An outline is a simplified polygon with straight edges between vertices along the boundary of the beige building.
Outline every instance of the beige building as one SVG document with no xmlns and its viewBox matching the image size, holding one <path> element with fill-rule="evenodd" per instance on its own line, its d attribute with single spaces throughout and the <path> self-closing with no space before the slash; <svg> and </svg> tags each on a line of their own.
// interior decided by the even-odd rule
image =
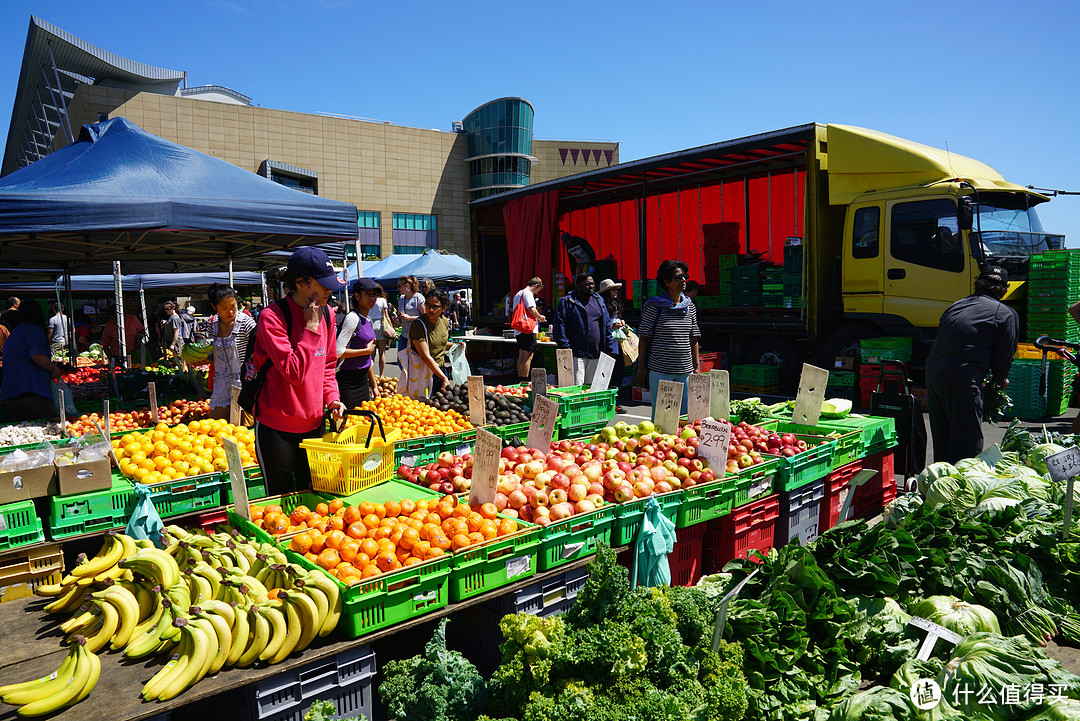
<svg viewBox="0 0 1080 721">
<path fill-rule="evenodd" d="M 32 16 L 1 174 L 9 173 L 77 139 L 80 126 L 107 117 L 124 116 L 144 130 L 307 192 L 357 205 L 363 253 L 384 256 L 392 252 L 419 253 L 430 246 L 470 257 L 469 200 L 494 193 L 619 163 L 617 142 L 532 140 L 532 106 L 520 98 L 502 98 L 475 109 L 463 122 L 449 122 L 445 131 L 339 116 L 284 111 L 254 106 L 250 98 L 223 86 L 186 87 L 186 73 L 153 67 L 113 55 Z"/>
</svg>

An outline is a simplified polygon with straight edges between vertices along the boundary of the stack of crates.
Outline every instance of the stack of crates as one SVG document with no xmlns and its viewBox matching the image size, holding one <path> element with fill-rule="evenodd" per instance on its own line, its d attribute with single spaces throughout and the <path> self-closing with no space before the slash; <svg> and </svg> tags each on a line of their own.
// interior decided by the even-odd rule
<svg viewBox="0 0 1080 721">
<path fill-rule="evenodd" d="M 731 295 L 730 278 L 730 268 L 737 264 L 739 249 L 739 225 L 735 223 L 712 223 L 702 225 L 702 239 L 704 276 L 702 280 L 708 294 L 722 297 Z M 726 303 L 730 305 L 730 300 Z"/>
<path fill-rule="evenodd" d="M 878 364 L 882 361 L 887 360 L 900 361 L 906 363 L 910 363 L 912 352 L 912 337 L 879 337 L 860 341 L 861 363 L 866 364 Z"/>
<path fill-rule="evenodd" d="M 723 254 L 718 257 L 717 265 L 718 269 L 716 287 L 711 283 L 706 283 L 709 292 L 717 298 L 718 307 L 730 307 L 733 303 L 732 269 L 738 264 L 738 254 Z"/>
<path fill-rule="evenodd" d="M 633 305 L 638 308 L 641 308 L 647 299 L 657 295 L 658 289 L 658 285 L 656 279 L 647 279 L 645 280 L 638 280 L 632 281 Z"/>
<path fill-rule="evenodd" d="M 733 291 L 733 306 L 760 306 L 762 302 L 762 278 L 761 271 L 762 267 L 759 263 L 749 265 L 731 267 L 731 275 Z"/>
<path fill-rule="evenodd" d="M 733 365 L 730 371 L 731 388 L 733 391 L 758 394 L 774 394 L 779 392 L 779 385 L 778 368 L 770 365 L 754 364 Z"/>
<path fill-rule="evenodd" d="M 1009 372 L 1009 383 L 1005 390 L 1014 406 L 1005 414 L 1028 422 L 1043 418 L 1047 411 L 1047 397 L 1046 388 L 1042 383 L 1042 361 L 1035 359 L 1014 359 Z"/>
<path fill-rule="evenodd" d="M 881 368 L 881 364 L 872 364 L 863 362 L 858 367 L 858 388 L 859 394 L 857 399 L 861 407 L 866 408 L 870 407 L 873 392 L 877 389 Z"/>
<path fill-rule="evenodd" d="M 1041 335 L 1049 335 L 1056 339 L 1080 343 L 1080 326 L 1073 322 L 1068 312 L 1069 307 L 1080 300 L 1080 253 L 1076 249 L 1051 251 L 1030 256 L 1030 266 L 1028 283 L 1027 334 L 1029 340 L 1034 340 Z M 1047 358 L 1047 413 L 1057 416 L 1067 411 L 1072 389 L 1072 380 L 1076 368 L 1051 352 Z"/>
<path fill-rule="evenodd" d="M 802 296 L 803 249 L 801 245 L 786 245 L 784 251 L 784 260 L 782 280 L 783 286 L 783 307 L 788 308 L 801 308 L 803 303 Z"/>
<path fill-rule="evenodd" d="M 843 398 L 854 402 L 861 399 L 856 397 L 855 393 L 856 383 L 856 375 L 854 371 L 835 370 L 830 371 L 826 391 L 827 397 L 834 398 Z"/>
<path fill-rule="evenodd" d="M 784 293 L 783 276 L 784 272 L 783 268 L 775 267 L 765 267 L 762 273 L 762 304 L 766 307 L 773 307 L 777 308 L 784 307 Z"/>
</svg>

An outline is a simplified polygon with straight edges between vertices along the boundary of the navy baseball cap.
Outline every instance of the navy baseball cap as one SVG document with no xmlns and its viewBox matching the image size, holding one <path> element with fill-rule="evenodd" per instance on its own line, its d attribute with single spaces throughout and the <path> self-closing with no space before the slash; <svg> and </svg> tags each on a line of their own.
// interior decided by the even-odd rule
<svg viewBox="0 0 1080 721">
<path fill-rule="evenodd" d="M 312 247 L 304 247 L 295 251 L 289 259 L 287 266 L 289 271 L 297 278 L 311 277 L 329 290 L 336 291 L 342 290 L 345 286 L 345 282 L 338 276 L 327 254 L 318 248 Z"/>
<path fill-rule="evenodd" d="M 378 287 L 375 281 L 371 278 L 366 277 L 362 277 L 352 283 L 351 290 L 352 293 L 371 292 L 376 291 Z"/>
</svg>

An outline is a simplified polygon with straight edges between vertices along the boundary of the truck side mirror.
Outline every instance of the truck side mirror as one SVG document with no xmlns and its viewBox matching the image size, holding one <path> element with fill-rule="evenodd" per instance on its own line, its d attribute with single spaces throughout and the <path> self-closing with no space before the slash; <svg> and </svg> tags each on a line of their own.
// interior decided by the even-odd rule
<svg viewBox="0 0 1080 721">
<path fill-rule="evenodd" d="M 964 196 L 959 199 L 957 211 L 957 218 L 958 226 L 960 230 L 970 231 L 973 227 L 974 213 L 974 203 L 970 196 Z"/>
</svg>

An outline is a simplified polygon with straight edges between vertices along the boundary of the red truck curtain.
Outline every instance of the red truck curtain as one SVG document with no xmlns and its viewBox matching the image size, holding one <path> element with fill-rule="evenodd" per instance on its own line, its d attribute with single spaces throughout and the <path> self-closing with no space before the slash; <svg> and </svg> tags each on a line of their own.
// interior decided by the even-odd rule
<svg viewBox="0 0 1080 721">
<path fill-rule="evenodd" d="M 503 217 L 506 236 L 511 292 L 516 293 L 534 276 L 540 277 L 548 288 L 552 287 L 553 260 L 554 256 L 552 245 L 554 241 L 557 227 L 558 191 L 550 191 L 508 201 L 503 208 Z"/>
</svg>

